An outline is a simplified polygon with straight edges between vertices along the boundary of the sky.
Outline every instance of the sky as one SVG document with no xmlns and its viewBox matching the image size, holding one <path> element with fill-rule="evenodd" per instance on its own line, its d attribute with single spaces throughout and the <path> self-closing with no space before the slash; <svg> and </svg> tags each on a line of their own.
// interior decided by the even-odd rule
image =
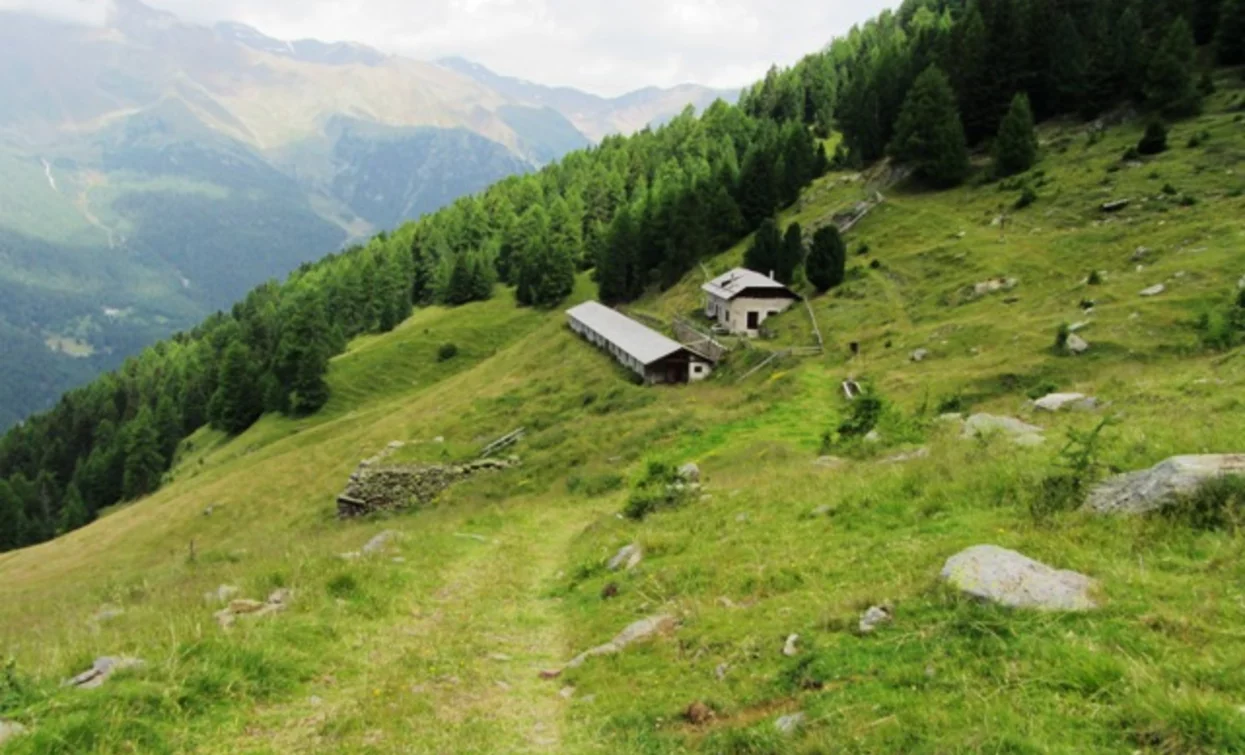
<svg viewBox="0 0 1245 755">
<path fill-rule="evenodd" d="M 199 22 L 242 21 L 278 39 L 314 38 L 329 41 L 356 41 L 390 52 L 428 61 L 447 56 L 465 57 L 501 73 L 549 85 L 567 85 L 603 95 L 615 95 L 649 85 L 666 86 L 690 82 L 723 88 L 737 88 L 760 78 L 772 63 L 788 65 L 886 8 L 898 6 L 898 0 L 560 0 L 145 0 L 147 4 Z M 103 23 L 109 0 L 0 0 L 0 8 L 19 8 L 96 24 Z"/>
</svg>

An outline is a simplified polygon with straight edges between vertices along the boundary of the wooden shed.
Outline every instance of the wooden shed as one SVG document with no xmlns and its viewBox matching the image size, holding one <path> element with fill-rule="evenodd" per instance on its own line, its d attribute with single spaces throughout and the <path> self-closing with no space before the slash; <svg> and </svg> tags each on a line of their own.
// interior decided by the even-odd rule
<svg viewBox="0 0 1245 755">
<path fill-rule="evenodd" d="M 639 375 L 646 384 L 695 382 L 708 377 L 713 369 L 713 360 L 598 302 L 590 301 L 577 306 L 566 312 L 570 329 L 589 342 L 612 355 L 620 364 Z"/>
</svg>

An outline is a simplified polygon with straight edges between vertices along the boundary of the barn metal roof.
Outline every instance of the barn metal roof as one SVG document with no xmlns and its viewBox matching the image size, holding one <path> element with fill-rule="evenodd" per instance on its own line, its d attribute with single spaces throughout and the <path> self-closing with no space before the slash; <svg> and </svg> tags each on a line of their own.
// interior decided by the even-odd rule
<svg viewBox="0 0 1245 755">
<path fill-rule="evenodd" d="M 647 366 L 687 347 L 596 301 L 589 301 L 568 310 L 567 315 L 595 332 L 641 363 Z"/>
<path fill-rule="evenodd" d="M 732 300 L 748 289 L 763 289 L 780 290 L 786 294 L 794 297 L 794 293 L 787 287 L 765 275 L 745 268 L 736 268 L 703 285 L 703 290 L 721 299 Z"/>
</svg>

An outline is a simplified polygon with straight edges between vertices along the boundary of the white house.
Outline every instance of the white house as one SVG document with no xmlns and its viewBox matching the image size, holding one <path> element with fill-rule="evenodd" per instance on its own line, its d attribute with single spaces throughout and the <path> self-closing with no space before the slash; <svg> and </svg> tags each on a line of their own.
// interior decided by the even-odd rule
<svg viewBox="0 0 1245 755">
<path fill-rule="evenodd" d="M 598 302 L 588 301 L 567 311 L 569 328 L 589 342 L 612 355 L 618 362 L 641 377 L 646 384 L 695 382 L 709 377 L 713 367 L 713 360 Z"/>
<path fill-rule="evenodd" d="M 737 268 L 714 279 L 701 288 L 705 293 L 705 315 L 730 332 L 751 336 L 756 336 L 765 320 L 789 309 L 800 297 L 790 289 L 772 278 L 757 272 L 743 268 Z"/>
</svg>

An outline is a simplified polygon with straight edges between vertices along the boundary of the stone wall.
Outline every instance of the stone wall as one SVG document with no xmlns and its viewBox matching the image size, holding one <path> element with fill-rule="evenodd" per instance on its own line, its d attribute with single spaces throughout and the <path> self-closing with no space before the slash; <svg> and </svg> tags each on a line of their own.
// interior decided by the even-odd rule
<svg viewBox="0 0 1245 755">
<path fill-rule="evenodd" d="M 351 476 L 345 489 L 337 499 L 339 518 L 351 518 L 383 511 L 394 511 L 430 504 L 446 489 L 458 482 L 480 473 L 499 471 L 517 466 L 520 462 L 517 457 L 484 459 L 453 465 L 430 465 L 420 466 L 386 465 L 370 460 L 363 462 Z"/>
</svg>

